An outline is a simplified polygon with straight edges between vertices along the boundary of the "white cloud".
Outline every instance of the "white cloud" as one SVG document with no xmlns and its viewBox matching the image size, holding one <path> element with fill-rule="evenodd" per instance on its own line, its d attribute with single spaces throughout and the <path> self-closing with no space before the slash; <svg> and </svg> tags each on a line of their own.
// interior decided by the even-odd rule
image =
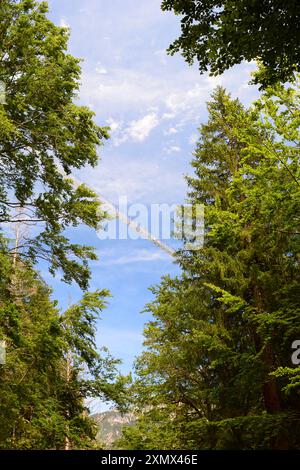
<svg viewBox="0 0 300 470">
<path fill-rule="evenodd" d="M 97 74 L 102 75 L 107 75 L 108 73 L 107 69 L 101 65 L 98 61 L 97 66 L 95 69 L 97 73 Z"/>
<path fill-rule="evenodd" d="M 87 184 L 112 202 L 117 203 L 120 196 L 127 196 L 129 203 L 134 202 L 148 202 L 155 203 L 181 201 L 182 197 L 186 190 L 186 182 L 182 177 L 178 180 L 178 165 L 170 165 L 170 161 L 165 163 L 161 159 L 159 164 L 153 161 L 140 158 L 137 154 L 136 158 L 124 159 L 123 155 L 114 154 L 109 156 L 109 158 L 103 158 L 101 164 L 96 169 L 87 168 L 76 175 L 79 179 Z M 174 185 L 174 179 L 179 181 Z"/>
<path fill-rule="evenodd" d="M 173 145 L 169 147 L 166 150 L 167 154 L 178 153 L 182 150 L 181 149 L 179 146 Z"/>
<path fill-rule="evenodd" d="M 164 135 L 168 135 L 166 136 L 170 135 L 179 133 L 178 132 L 178 129 L 175 127 L 170 127 L 170 128 L 164 131 Z"/>
<path fill-rule="evenodd" d="M 165 65 L 167 62 L 167 54 L 165 49 L 162 49 L 158 50 L 154 52 L 155 56 L 157 56 L 159 60 L 159 62 L 163 65 Z"/>
<path fill-rule="evenodd" d="M 206 74 L 201 76 L 198 71 L 183 67 L 181 71 L 175 75 L 172 69 L 158 67 L 150 73 L 143 65 L 133 68 L 124 66 L 120 68 L 114 61 L 109 65 L 111 73 L 99 75 L 95 70 L 83 71 L 82 86 L 80 95 L 83 102 L 93 102 L 99 111 L 107 110 L 111 114 L 134 113 L 139 114 L 142 108 L 148 110 L 148 114 L 160 116 L 160 120 L 175 120 L 171 127 L 178 129 L 179 122 L 182 127 L 191 122 L 199 122 L 206 110 L 206 103 L 215 87 L 220 84 L 232 91 L 236 97 L 240 86 L 244 87 L 240 89 L 241 99 L 249 94 L 255 96 L 255 89 L 244 85 L 249 82 L 249 65 L 240 66 L 233 70 L 228 71 L 221 77 L 211 77 Z M 132 128 L 134 134 L 135 121 L 133 121 Z M 150 111 L 157 108 L 159 111 Z"/>
<path fill-rule="evenodd" d="M 106 120 L 106 122 L 110 128 L 112 133 L 114 133 L 120 129 L 122 124 L 122 123 L 112 118 L 110 118 Z"/>
<path fill-rule="evenodd" d="M 182 113 L 191 109 L 198 112 L 201 107 L 204 108 L 207 99 L 212 88 L 211 80 L 208 80 L 206 76 L 200 77 L 200 84 L 198 72 L 190 75 L 185 72 L 183 72 L 174 77 L 170 78 L 167 74 L 151 74 L 141 68 L 132 69 L 128 68 L 119 68 L 114 64 L 109 66 L 111 70 L 109 74 L 99 76 L 95 71 L 84 71 L 82 78 L 82 85 L 80 94 L 81 98 L 84 102 L 94 102 L 99 109 L 109 109 L 109 113 L 116 112 L 140 112 L 141 109 L 151 110 L 153 108 L 159 109 L 163 120 L 170 120 L 179 116 L 182 117 Z M 191 119 L 190 114 L 187 118 Z"/>
<path fill-rule="evenodd" d="M 203 87 L 198 84 L 187 90 L 177 90 L 172 92 L 166 97 L 165 102 L 166 106 L 170 109 L 170 111 L 176 115 L 180 113 L 185 112 L 192 109 L 197 110 L 201 106 L 208 95 L 208 87 L 204 80 Z"/>
<path fill-rule="evenodd" d="M 159 120 L 156 114 L 157 113 L 151 113 L 142 118 L 142 119 L 134 121 L 131 122 L 127 130 L 128 135 L 135 141 L 142 141 L 146 139 L 149 135 L 152 130 L 159 124 Z"/>
<path fill-rule="evenodd" d="M 70 24 L 64 19 L 66 18 L 61 18 L 60 23 L 60 25 L 61 27 L 70 29 Z"/>
<path fill-rule="evenodd" d="M 128 126 L 123 132 L 123 134 L 115 141 L 115 145 L 119 145 L 127 141 L 139 142 L 143 142 L 150 134 L 153 129 L 158 126 L 160 121 L 157 114 L 155 112 L 151 112 L 140 119 L 131 121 Z"/>
<path fill-rule="evenodd" d="M 175 118 L 176 116 L 176 114 L 174 113 L 163 113 L 162 118 L 163 119 L 169 120 Z"/>
<path fill-rule="evenodd" d="M 115 63 L 114 67 L 110 66 L 111 70 L 110 74 L 100 76 L 95 71 L 89 72 L 84 72 L 82 78 L 81 99 L 85 102 L 93 102 L 101 109 L 107 109 L 114 112 L 119 112 L 131 110 L 149 109 L 152 106 L 160 105 L 162 101 L 161 94 L 161 86 L 167 87 L 161 80 L 158 80 L 141 71 L 133 70 L 126 68 L 117 68 Z"/>
<path fill-rule="evenodd" d="M 114 259 L 110 259 L 106 261 L 108 265 L 125 265 L 134 263 L 155 262 L 153 261 L 164 260 L 169 259 L 169 255 L 163 252 L 158 250 L 154 252 L 149 250 L 135 250 L 130 254 L 124 255 Z M 106 262 L 102 262 L 104 265 Z"/>
<path fill-rule="evenodd" d="M 138 200 L 144 197 L 149 191 L 149 180 L 153 182 L 152 186 L 157 192 L 157 180 L 161 184 L 163 176 L 158 165 L 150 162 L 131 160 L 127 160 L 125 166 L 122 156 L 116 156 L 107 160 L 103 160 L 99 167 L 92 169 L 88 168 L 79 175 L 80 179 L 102 194 L 109 199 L 117 203 L 119 196 L 126 196 L 130 202 Z M 110 163 L 112 159 L 114 163 L 114 167 L 112 172 Z"/>
</svg>

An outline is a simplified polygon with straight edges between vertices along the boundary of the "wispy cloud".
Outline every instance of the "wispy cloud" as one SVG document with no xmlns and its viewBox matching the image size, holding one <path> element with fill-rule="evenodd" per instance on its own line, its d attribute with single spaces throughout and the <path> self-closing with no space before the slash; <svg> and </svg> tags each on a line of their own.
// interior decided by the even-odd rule
<svg viewBox="0 0 300 470">
<path fill-rule="evenodd" d="M 128 255 L 121 256 L 117 258 L 108 260 L 108 263 L 114 265 L 125 265 L 136 263 L 155 262 L 159 260 L 168 260 L 169 256 L 165 253 L 161 251 L 153 251 L 149 250 L 135 250 Z"/>
<path fill-rule="evenodd" d="M 118 250 L 106 247 L 105 251 L 101 249 L 97 251 L 98 260 L 93 263 L 93 266 L 102 267 L 127 266 L 141 263 L 144 267 L 145 263 L 148 264 L 155 263 L 159 261 L 170 261 L 170 255 L 169 255 L 155 246 L 148 240 L 139 241 L 144 244 L 145 248 L 138 248 L 134 247 L 134 243 L 140 244 L 136 239 L 135 241 L 129 241 L 123 245 L 118 245 Z"/>
<path fill-rule="evenodd" d="M 64 28 L 68 28 L 68 29 L 70 28 L 70 24 L 67 22 L 65 18 L 61 18 L 60 22 L 60 26 Z"/>
<path fill-rule="evenodd" d="M 108 72 L 106 68 L 102 66 L 100 62 L 99 61 L 95 69 L 96 73 L 100 75 L 107 75 Z"/>
<path fill-rule="evenodd" d="M 176 145 L 171 145 L 170 147 L 166 148 L 166 152 L 167 154 L 178 153 L 181 151 L 181 147 L 180 147 Z"/>
<path fill-rule="evenodd" d="M 150 134 L 153 129 L 158 126 L 159 122 L 160 122 L 158 117 L 156 113 L 152 112 L 140 119 L 132 120 L 129 124 L 124 130 L 119 138 L 115 140 L 116 145 L 120 145 L 120 144 L 128 141 L 139 142 L 143 142 Z"/>
<path fill-rule="evenodd" d="M 179 132 L 178 128 L 174 127 L 171 127 L 169 128 L 164 131 L 164 135 L 168 136 L 170 135 L 177 134 Z"/>
<path fill-rule="evenodd" d="M 186 183 L 183 177 L 178 177 L 178 171 L 177 166 L 161 160 L 161 166 L 155 161 L 138 158 L 129 158 L 124 161 L 124 157 L 121 155 L 113 154 L 110 158 L 103 160 L 100 166 L 94 169 L 88 168 L 78 174 L 80 180 L 87 183 L 92 188 L 113 202 L 117 203 L 120 196 L 126 196 L 129 202 L 161 203 L 163 202 L 170 203 L 174 202 L 178 203 L 182 202 L 182 194 L 185 194 Z M 177 180 L 176 185 L 173 184 Z"/>
<path fill-rule="evenodd" d="M 80 96 L 83 102 L 94 104 L 95 109 L 107 109 L 113 117 L 117 115 L 130 115 L 131 119 L 126 122 L 122 137 L 118 140 L 118 144 L 124 143 L 130 140 L 137 143 L 145 140 L 153 129 L 160 123 L 172 121 L 167 128 L 162 127 L 162 131 L 166 136 L 174 134 L 184 129 L 187 124 L 193 123 L 197 126 L 200 122 L 201 117 L 206 113 L 206 103 L 215 87 L 221 85 L 247 99 L 249 95 L 254 96 L 256 90 L 248 87 L 249 71 L 255 67 L 249 64 L 244 68 L 240 66 L 239 74 L 235 71 L 229 71 L 221 77 L 210 77 L 206 75 L 201 76 L 195 71 L 183 71 L 170 78 L 168 70 L 160 75 L 156 72 L 150 74 L 141 66 L 134 69 L 125 67 L 120 68 L 113 65 L 108 75 L 106 68 L 101 65 L 97 65 L 98 72 L 94 70 L 84 71 Z M 152 107 L 157 108 L 156 112 L 148 112 Z M 140 117 L 142 111 L 145 115 Z"/>
<path fill-rule="evenodd" d="M 110 128 L 111 132 L 111 133 L 115 133 L 116 131 L 120 130 L 121 126 L 122 126 L 122 122 L 116 120 L 112 118 L 108 118 L 106 121 L 106 122 Z"/>
</svg>

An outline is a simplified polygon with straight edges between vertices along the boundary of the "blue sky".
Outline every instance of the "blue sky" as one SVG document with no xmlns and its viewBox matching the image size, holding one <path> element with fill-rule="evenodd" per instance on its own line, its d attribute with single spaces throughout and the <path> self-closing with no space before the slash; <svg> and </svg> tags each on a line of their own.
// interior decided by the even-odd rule
<svg viewBox="0 0 300 470">
<path fill-rule="evenodd" d="M 80 103 L 89 106 L 95 111 L 97 124 L 111 126 L 111 139 L 100 149 L 101 161 L 96 169 L 86 169 L 77 174 L 81 180 L 93 186 L 108 199 L 117 202 L 119 196 L 127 196 L 129 203 L 183 203 L 186 196 L 186 186 L 183 175 L 191 172 L 189 164 L 197 137 L 197 127 L 207 119 L 206 104 L 213 89 L 218 85 L 224 86 L 248 106 L 257 95 L 257 89 L 248 85 L 251 71 L 255 70 L 255 64 L 243 64 L 232 69 L 220 77 L 200 76 L 197 67 L 189 67 L 180 56 L 170 57 L 165 52 L 167 47 L 178 35 L 180 29 L 179 18 L 170 13 L 162 13 L 159 0 L 49 0 L 50 16 L 54 22 L 71 29 L 70 53 L 83 59 L 82 84 L 79 97 Z M 176 275 L 178 269 L 170 257 L 146 240 L 100 240 L 96 234 L 82 226 L 70 233 L 72 239 L 95 246 L 100 259 L 92 264 L 92 277 L 91 288 L 109 288 L 113 297 L 99 324 L 97 339 L 99 346 L 107 345 L 112 354 L 123 360 L 122 371 L 127 372 L 131 369 L 134 358 L 141 350 L 143 325 L 149 316 L 140 313 L 146 303 L 151 300 L 150 286 L 157 283 L 164 274 Z M 43 269 L 43 274 L 47 282 L 53 286 L 55 296 L 63 307 L 78 300 L 81 291 L 75 286 L 67 286 L 61 283 L 58 277 L 54 279 Z"/>
</svg>

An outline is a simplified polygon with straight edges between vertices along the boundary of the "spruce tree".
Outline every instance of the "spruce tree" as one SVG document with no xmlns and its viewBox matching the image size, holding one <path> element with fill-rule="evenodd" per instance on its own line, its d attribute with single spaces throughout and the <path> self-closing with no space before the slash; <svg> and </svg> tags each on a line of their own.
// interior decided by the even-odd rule
<svg viewBox="0 0 300 470">
<path fill-rule="evenodd" d="M 276 449 L 297 448 L 300 439 L 299 398 L 299 367 L 292 367 L 291 358 L 293 341 L 300 337 L 299 304 L 299 181 L 299 102 L 298 83 L 288 88 L 278 86 L 267 90 L 250 109 L 245 109 L 238 100 L 234 100 L 221 88 L 217 89 L 208 105 L 209 121 L 199 129 L 200 137 L 193 159 L 194 176 L 188 177 L 190 202 L 205 204 L 205 241 L 203 249 L 178 252 L 178 259 L 182 269 L 182 276 L 176 279 L 166 278 L 153 291 L 155 299 L 147 308 L 155 317 L 145 328 L 145 351 L 137 361 L 138 378 L 135 387 L 135 405 L 143 414 L 135 428 L 126 430 L 120 445 L 126 448 L 133 441 L 149 447 L 157 443 L 155 436 L 160 436 L 161 446 L 169 446 L 171 441 L 176 448 L 199 449 Z M 147 434 L 147 427 L 155 433 Z"/>
</svg>

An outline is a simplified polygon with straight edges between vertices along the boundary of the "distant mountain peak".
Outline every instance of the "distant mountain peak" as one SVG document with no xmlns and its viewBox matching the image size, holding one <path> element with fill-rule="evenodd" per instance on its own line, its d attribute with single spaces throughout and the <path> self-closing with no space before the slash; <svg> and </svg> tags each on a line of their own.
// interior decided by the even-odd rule
<svg viewBox="0 0 300 470">
<path fill-rule="evenodd" d="M 97 440 L 105 445 L 106 448 L 110 448 L 112 446 L 113 442 L 120 438 L 122 433 L 122 428 L 125 426 L 129 426 L 133 425 L 136 419 L 133 413 L 129 413 L 121 414 L 118 410 L 114 410 L 104 411 L 106 412 L 98 413 L 91 416 L 96 422 L 99 429 L 97 435 Z"/>
</svg>

